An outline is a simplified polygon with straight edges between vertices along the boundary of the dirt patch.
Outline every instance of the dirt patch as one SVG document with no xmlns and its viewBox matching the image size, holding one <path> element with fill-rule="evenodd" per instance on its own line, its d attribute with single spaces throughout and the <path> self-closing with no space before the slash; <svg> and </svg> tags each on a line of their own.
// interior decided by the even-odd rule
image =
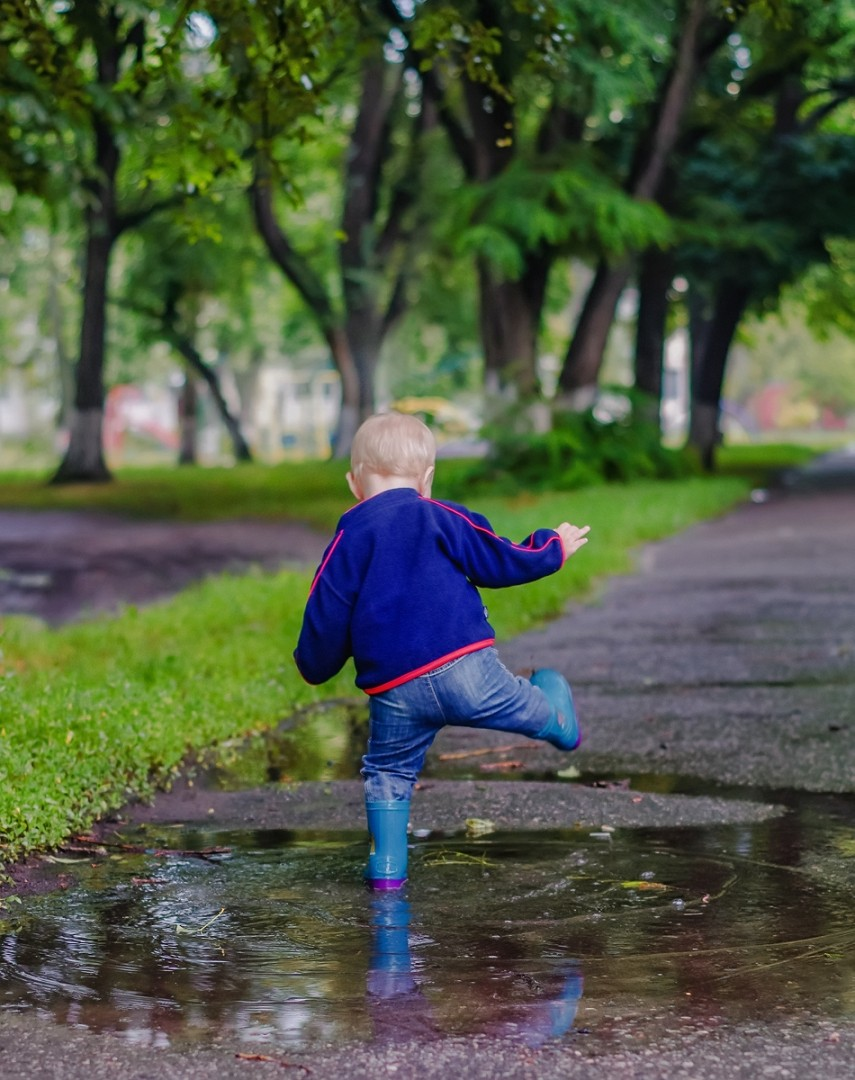
<svg viewBox="0 0 855 1080">
<path fill-rule="evenodd" d="M 272 571 L 288 566 L 311 568 L 318 563 L 327 539 L 303 524 L 282 521 L 232 520 L 193 524 L 138 521 L 107 514 L 52 511 L 37 512 L 1 510 L 0 515 L 0 614 L 26 614 L 56 626 L 89 614 L 112 611 L 126 604 L 143 604 L 172 595 L 193 582 L 223 571 L 239 571 L 255 565 Z"/>
</svg>

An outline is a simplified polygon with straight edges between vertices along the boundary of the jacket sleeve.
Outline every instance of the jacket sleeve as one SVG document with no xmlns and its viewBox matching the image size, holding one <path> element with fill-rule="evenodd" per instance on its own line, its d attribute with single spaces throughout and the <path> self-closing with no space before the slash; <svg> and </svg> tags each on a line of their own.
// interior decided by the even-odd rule
<svg viewBox="0 0 855 1080">
<path fill-rule="evenodd" d="M 478 587 L 497 588 L 527 583 L 549 575 L 560 569 L 564 562 L 563 548 L 559 534 L 551 529 L 539 529 L 518 544 L 496 534 L 486 518 L 468 509 L 450 504 L 443 504 L 455 520 L 457 560 L 471 582 Z"/>
<path fill-rule="evenodd" d="M 309 594 L 294 658 L 297 668 L 308 683 L 318 685 L 330 679 L 340 671 L 352 653 L 350 634 L 351 606 L 336 585 L 336 551 L 344 532 L 339 532 L 329 546 L 315 575 Z"/>
</svg>

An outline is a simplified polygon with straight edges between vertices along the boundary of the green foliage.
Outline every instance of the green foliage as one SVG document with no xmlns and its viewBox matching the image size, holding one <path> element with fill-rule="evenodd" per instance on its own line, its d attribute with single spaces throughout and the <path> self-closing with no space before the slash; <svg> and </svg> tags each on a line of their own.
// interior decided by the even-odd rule
<svg viewBox="0 0 855 1080">
<path fill-rule="evenodd" d="M 485 432 L 491 443 L 490 455 L 473 468 L 465 480 L 464 485 L 488 483 L 506 492 L 525 491 L 572 490 L 604 482 L 625 482 L 641 479 L 669 479 L 688 476 L 696 471 L 694 459 L 687 451 L 668 448 L 662 444 L 658 424 L 643 419 L 636 412 L 620 418 L 597 419 L 597 408 L 583 412 L 556 413 L 551 431 L 543 433 L 520 432 L 512 424 L 502 423 Z"/>
<path fill-rule="evenodd" d="M 413 43 L 422 55 L 421 70 L 426 71 L 439 64 L 455 73 L 464 73 L 468 79 L 483 84 L 502 96 L 508 96 L 509 92 L 496 69 L 495 61 L 502 51 L 501 31 L 497 27 L 484 25 L 480 20 L 461 16 L 460 5 L 438 4 L 424 8 L 414 26 Z"/>
<path fill-rule="evenodd" d="M 851 4 L 832 0 L 820 6 L 795 2 L 776 5 L 770 18 L 755 5 L 712 65 L 697 104 L 697 128 L 686 158 L 678 163 L 675 209 L 687 224 L 680 260 L 687 277 L 712 293 L 720 283 L 737 280 L 749 288 L 755 311 L 775 308 L 782 288 L 829 259 L 828 243 L 835 236 L 852 236 L 853 223 L 847 206 L 855 177 L 855 143 L 852 124 L 850 58 L 855 39 Z"/>
<path fill-rule="evenodd" d="M 518 159 L 493 180 L 466 188 L 458 195 L 457 214 L 451 225 L 460 253 L 484 257 L 511 279 L 519 278 L 525 267 L 525 255 L 547 245 L 569 253 L 616 258 L 650 246 L 665 246 L 673 237 L 672 223 L 657 204 L 633 199 L 591 153 L 566 155 L 560 166 L 545 161 L 536 166 Z"/>
<path fill-rule="evenodd" d="M 828 242 L 829 260 L 827 264 L 815 267 L 801 284 L 800 292 L 804 299 L 809 325 L 818 336 L 825 338 L 838 329 L 851 339 L 855 339 L 855 240 L 836 238 Z"/>
</svg>

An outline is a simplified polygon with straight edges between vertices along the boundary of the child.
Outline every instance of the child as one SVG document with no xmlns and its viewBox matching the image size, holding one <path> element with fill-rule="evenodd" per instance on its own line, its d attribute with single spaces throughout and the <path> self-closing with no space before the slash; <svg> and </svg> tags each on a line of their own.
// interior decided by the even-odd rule
<svg viewBox="0 0 855 1080">
<path fill-rule="evenodd" d="M 574 750 L 581 741 L 570 689 L 563 677 L 547 668 L 534 673 L 529 681 L 511 674 L 499 660 L 479 589 L 523 584 L 554 573 L 585 543 L 588 530 L 563 523 L 554 530 L 540 529 L 518 545 L 496 535 L 486 519 L 460 505 L 431 499 L 436 447 L 432 433 L 420 420 L 402 413 L 376 415 L 362 423 L 353 440 L 348 484 L 358 503 L 343 515 L 312 582 L 294 658 L 306 681 L 319 685 L 337 674 L 352 655 L 356 670 L 356 685 L 370 697 L 368 745 L 362 768 L 371 845 L 366 878 L 374 889 L 397 889 L 406 881 L 406 838 L 411 794 L 429 748 L 439 730 L 447 724 L 504 730 L 546 741 L 563 750 Z"/>
</svg>

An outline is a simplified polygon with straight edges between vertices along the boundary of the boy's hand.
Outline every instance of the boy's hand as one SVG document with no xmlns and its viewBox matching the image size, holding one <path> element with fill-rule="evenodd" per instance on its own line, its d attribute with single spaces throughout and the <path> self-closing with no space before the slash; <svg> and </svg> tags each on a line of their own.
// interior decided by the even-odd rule
<svg viewBox="0 0 855 1080">
<path fill-rule="evenodd" d="M 559 534 L 563 548 L 565 560 L 575 553 L 576 551 L 588 542 L 587 535 L 590 530 L 590 526 L 578 527 L 565 522 L 556 527 L 555 531 Z"/>
</svg>

